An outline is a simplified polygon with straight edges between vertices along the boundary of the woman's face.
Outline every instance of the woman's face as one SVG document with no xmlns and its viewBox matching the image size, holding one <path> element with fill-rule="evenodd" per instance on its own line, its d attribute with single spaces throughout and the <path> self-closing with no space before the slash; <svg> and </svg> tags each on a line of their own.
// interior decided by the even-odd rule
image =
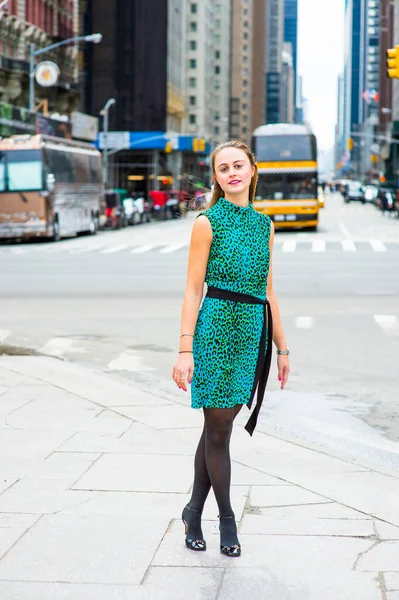
<svg viewBox="0 0 399 600">
<path fill-rule="evenodd" d="M 254 172 L 254 167 L 252 166 L 248 157 L 244 151 L 233 147 L 227 147 L 216 154 L 214 165 L 216 179 L 226 195 L 232 195 L 241 194 L 249 188 Z"/>
</svg>

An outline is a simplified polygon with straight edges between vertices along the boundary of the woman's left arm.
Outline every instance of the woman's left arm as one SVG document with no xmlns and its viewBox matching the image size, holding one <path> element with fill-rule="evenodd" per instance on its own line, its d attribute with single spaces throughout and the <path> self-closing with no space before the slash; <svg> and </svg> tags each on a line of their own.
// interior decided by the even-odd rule
<svg viewBox="0 0 399 600">
<path fill-rule="evenodd" d="M 270 251 L 270 262 L 266 295 L 271 308 L 273 323 L 273 340 L 277 350 L 287 350 L 287 346 L 281 321 L 279 309 L 273 286 L 272 258 L 273 254 L 274 234 L 274 225 L 271 221 L 271 229 L 269 245 Z M 278 379 L 281 383 L 281 390 L 283 390 L 287 382 L 289 373 L 289 360 L 288 355 L 278 355 L 277 359 L 278 373 Z"/>
</svg>

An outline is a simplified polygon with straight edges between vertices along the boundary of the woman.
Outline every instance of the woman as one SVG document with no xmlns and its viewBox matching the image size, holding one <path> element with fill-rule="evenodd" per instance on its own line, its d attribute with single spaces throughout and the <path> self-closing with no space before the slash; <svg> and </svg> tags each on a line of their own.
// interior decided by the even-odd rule
<svg viewBox="0 0 399 600">
<path fill-rule="evenodd" d="M 271 260 L 274 234 L 273 224 L 267 216 L 255 211 L 252 205 L 258 177 L 257 168 L 253 154 L 243 142 L 231 141 L 216 147 L 211 156 L 214 189 L 209 208 L 198 216 L 193 227 L 190 248 L 187 280 L 182 311 L 179 356 L 173 368 L 172 377 L 180 389 L 187 391 L 187 383 L 191 383 L 192 407 L 204 409 L 204 427 L 196 452 L 194 465 L 195 473 L 192 496 L 182 515 L 186 530 L 186 547 L 198 551 L 207 550 L 201 527 L 201 513 L 212 485 L 219 510 L 220 550 L 227 556 L 238 557 L 241 553 L 235 518 L 230 501 L 230 487 L 231 469 L 229 445 L 234 420 L 243 405 L 250 407 L 257 388 L 257 404 L 245 428 L 252 435 L 262 401 L 270 363 L 272 337 L 277 349 L 278 376 L 282 390 L 287 382 L 289 370 L 288 354 L 277 303 L 273 289 Z M 201 308 L 204 281 L 209 287 Z"/>
</svg>

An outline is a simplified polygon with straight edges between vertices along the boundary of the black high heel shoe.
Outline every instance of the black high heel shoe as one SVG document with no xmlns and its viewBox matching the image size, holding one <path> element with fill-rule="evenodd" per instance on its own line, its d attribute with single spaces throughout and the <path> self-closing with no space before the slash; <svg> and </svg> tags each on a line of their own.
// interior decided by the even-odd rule
<svg viewBox="0 0 399 600">
<path fill-rule="evenodd" d="M 182 516 L 182 520 L 185 526 L 185 532 L 186 536 L 185 541 L 186 547 L 191 550 L 198 551 L 206 551 L 206 542 L 203 538 L 200 519 L 202 514 L 202 511 L 192 508 L 187 505 L 183 510 Z"/>
<path fill-rule="evenodd" d="M 241 556 L 241 546 L 238 541 L 237 532 L 237 528 L 234 514 L 229 516 L 218 517 L 220 521 L 219 526 L 221 540 L 220 549 L 221 553 L 229 557 L 237 557 Z"/>
</svg>

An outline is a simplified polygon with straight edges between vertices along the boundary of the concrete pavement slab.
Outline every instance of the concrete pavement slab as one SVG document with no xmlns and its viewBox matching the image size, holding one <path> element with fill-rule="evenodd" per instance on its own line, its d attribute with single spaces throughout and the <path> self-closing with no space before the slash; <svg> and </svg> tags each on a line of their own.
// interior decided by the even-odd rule
<svg viewBox="0 0 399 600">
<path fill-rule="evenodd" d="M 43 516 L 7 554 L 0 563 L 0 580 L 112 584 L 140 584 L 168 524 L 165 519 L 153 519 L 144 521 L 140 518 L 127 518 L 123 516 L 108 516 L 106 520 L 102 516 L 79 517 L 68 515 Z"/>
<path fill-rule="evenodd" d="M 142 586 L 143 600 L 157 600 L 162 597 L 165 600 L 186 600 L 188 597 L 191 600 L 216 600 L 223 576 L 223 569 L 219 568 L 173 567 L 151 567 Z"/>
<path fill-rule="evenodd" d="M 0 528 L 0 558 L 10 549 L 12 545 L 16 543 L 20 537 L 24 534 L 25 530 L 24 528 Z"/>
<path fill-rule="evenodd" d="M 171 403 L 165 406 L 149 406 L 127 407 L 123 408 L 123 413 L 136 421 L 159 430 L 184 428 L 185 429 L 192 427 L 197 428 L 202 426 L 203 420 L 202 411 L 196 410 L 176 404 Z"/>
<path fill-rule="evenodd" d="M 238 463 L 233 458 L 232 463 L 232 470 L 231 479 L 233 484 L 242 485 L 258 485 L 268 487 L 273 486 L 290 485 L 290 484 L 269 475 L 257 469 Z"/>
<path fill-rule="evenodd" d="M 358 537 L 373 538 L 375 534 L 372 520 L 368 519 L 360 520 L 361 519 L 350 520 L 311 518 L 277 518 L 269 516 L 246 514 L 239 530 L 243 533 L 258 535 L 267 535 L 332 536 Z"/>
<path fill-rule="evenodd" d="M 399 540 L 399 527 L 374 519 L 374 525 L 378 538 L 382 540 Z"/>
<path fill-rule="evenodd" d="M 342 573 L 335 572 L 318 574 L 316 570 L 308 569 L 299 574 L 291 575 L 286 572 L 281 572 L 267 568 L 263 569 L 247 568 L 249 569 L 231 568 L 226 571 L 218 600 L 230 600 L 234 598 L 250 598 L 258 600 L 269 598 L 275 600 L 342 600 L 381 600 L 381 592 L 378 577 L 372 574 Z"/>
<path fill-rule="evenodd" d="M 309 518 L 319 518 L 335 520 L 343 520 L 348 519 L 353 520 L 358 519 L 362 520 L 367 519 L 372 520 L 372 518 L 363 513 L 333 502 L 319 504 L 307 504 L 291 506 L 276 507 L 256 508 L 256 514 L 278 518 L 298 519 Z"/>
<path fill-rule="evenodd" d="M 21 528 L 25 530 L 33 525 L 37 521 L 38 517 L 37 515 L 27 514 L 1 513 L 0 514 L 0 528 Z"/>
<path fill-rule="evenodd" d="M 384 575 L 385 584 L 387 591 L 395 591 L 399 592 L 399 572 L 385 572 Z"/>
<path fill-rule="evenodd" d="M 251 506 L 258 507 L 287 506 L 305 504 L 320 504 L 328 502 L 330 500 L 294 485 L 286 486 L 266 486 L 252 485 L 250 493 L 250 502 Z"/>
<path fill-rule="evenodd" d="M 376 543 L 370 550 L 362 555 L 359 559 L 356 566 L 356 571 L 386 571 L 399 572 L 399 541 L 382 541 Z"/>
<path fill-rule="evenodd" d="M 11 377 L 15 377 L 16 385 L 23 380 L 23 376 L 35 377 L 44 382 L 48 382 L 71 393 L 104 406 L 142 405 L 147 406 L 151 404 L 157 405 L 168 404 L 167 400 L 134 388 L 108 375 L 56 359 L 44 357 L 31 357 L 27 360 L 23 357 L 16 357 L 2 356 L 0 365 L 13 372 Z"/>
<path fill-rule="evenodd" d="M 220 554 L 219 546 L 220 540 L 217 521 L 204 523 L 203 530 L 207 543 L 207 552 L 201 553 L 190 552 L 184 546 L 184 532 L 182 523 L 176 521 L 164 537 L 152 563 L 155 566 L 228 566 L 232 568 L 246 568 L 257 567 L 267 569 L 285 570 L 299 573 L 308 571 L 311 565 L 317 565 L 317 570 L 328 572 L 332 570 L 350 572 L 360 553 L 364 552 L 373 546 L 373 541 L 354 538 L 321 536 L 269 535 L 259 535 L 239 534 L 243 552 L 239 560 L 232 560 Z"/>
<path fill-rule="evenodd" d="M 25 381 L 26 379 L 25 375 L 12 370 L 7 367 L 3 368 L 3 363 L 5 366 L 5 361 L 10 357 L 2 357 L 0 367 L 0 385 L 8 389 L 19 385 Z"/>
<path fill-rule="evenodd" d="M 138 585 L 87 584 L 69 583 L 24 582 L 6 581 L 0 581 L 0 598 L 8 600 L 143 600 L 141 591 Z"/>
<path fill-rule="evenodd" d="M 73 489 L 86 490 L 99 490 L 156 492 L 187 493 L 192 483 L 192 457 L 176 455 L 135 455 L 120 454 L 116 455 L 104 455 L 74 484 Z"/>
<path fill-rule="evenodd" d="M 48 456 L 60 445 L 67 439 L 67 434 L 61 431 L 46 431 L 45 436 L 41 430 L 28 430 L 24 429 L 18 430 L 14 429 L 8 428 L 0 428 L 0 438 L 1 456 L 5 458 L 17 458 L 44 459 Z"/>
<path fill-rule="evenodd" d="M 15 490 L 12 488 L 5 492 L 0 497 L 0 512 L 11 513 L 42 514 L 53 514 L 67 509 L 87 501 L 91 499 L 91 493 L 72 490 Z"/>
</svg>

